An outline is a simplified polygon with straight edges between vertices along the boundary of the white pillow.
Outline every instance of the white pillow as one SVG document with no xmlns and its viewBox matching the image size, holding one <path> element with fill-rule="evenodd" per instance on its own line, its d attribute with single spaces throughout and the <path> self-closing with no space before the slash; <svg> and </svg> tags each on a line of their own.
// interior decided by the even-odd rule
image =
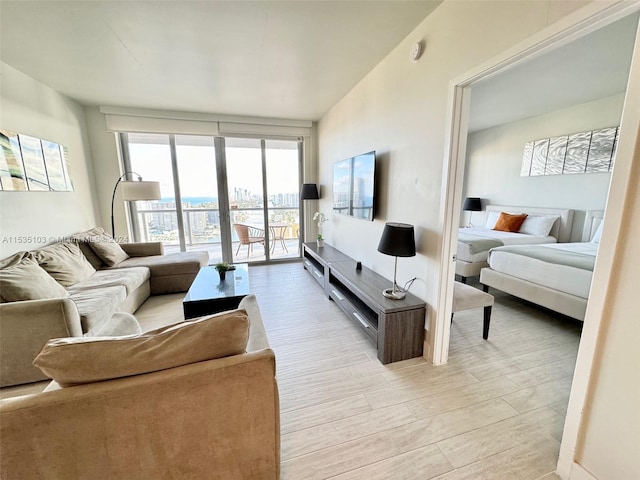
<svg viewBox="0 0 640 480">
<path fill-rule="evenodd" d="M 558 220 L 559 216 L 542 216 L 528 215 L 520 229 L 519 233 L 542 236 L 548 236 L 556 221 Z"/>
<path fill-rule="evenodd" d="M 488 229 L 493 229 L 499 217 L 501 212 L 495 210 L 491 210 L 486 213 L 488 214 L 487 215 L 486 222 L 484 227 Z"/>
<path fill-rule="evenodd" d="M 591 240 L 591 243 L 594 243 L 599 244 L 601 239 L 603 225 L 603 221 L 601 221 L 598 227 Z"/>
</svg>

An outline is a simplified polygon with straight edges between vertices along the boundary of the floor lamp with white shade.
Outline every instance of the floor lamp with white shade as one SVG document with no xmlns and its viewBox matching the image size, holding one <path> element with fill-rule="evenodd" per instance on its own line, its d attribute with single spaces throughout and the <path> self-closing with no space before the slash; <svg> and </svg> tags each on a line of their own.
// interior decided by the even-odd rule
<svg viewBox="0 0 640 480">
<path fill-rule="evenodd" d="M 115 239 L 114 206 L 116 191 L 119 185 L 122 185 L 122 199 L 125 201 L 152 200 L 157 200 L 161 199 L 160 184 L 156 181 L 143 181 L 141 176 L 134 172 L 126 172 L 120 176 L 115 185 L 113 191 L 111 205 L 111 227 L 112 235 Z M 129 181 L 125 180 L 128 175 L 137 175 L 137 181 Z"/>
</svg>

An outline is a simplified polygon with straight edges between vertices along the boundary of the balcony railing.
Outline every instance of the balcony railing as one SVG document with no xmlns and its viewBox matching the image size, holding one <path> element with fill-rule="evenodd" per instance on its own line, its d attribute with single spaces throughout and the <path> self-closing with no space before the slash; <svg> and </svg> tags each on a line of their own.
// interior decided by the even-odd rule
<svg viewBox="0 0 640 480">
<path fill-rule="evenodd" d="M 183 208 L 183 222 L 185 233 L 185 242 L 188 247 L 208 245 L 219 251 L 221 242 L 220 219 L 219 209 L 213 208 Z M 177 211 L 174 207 L 165 209 L 137 209 L 139 224 L 139 236 L 141 241 L 160 241 L 166 246 L 176 246 L 180 244 L 177 217 Z M 299 208 L 283 207 L 269 207 L 270 222 L 281 222 L 291 224 L 283 232 L 284 241 L 288 244 L 295 245 L 299 237 Z M 263 208 L 234 208 L 230 209 L 231 223 L 246 223 L 258 225 L 264 225 Z M 287 248 L 292 255 L 284 255 L 291 256 L 297 255 L 298 247 Z M 237 245 L 238 239 L 236 233 L 232 230 L 232 243 Z"/>
</svg>

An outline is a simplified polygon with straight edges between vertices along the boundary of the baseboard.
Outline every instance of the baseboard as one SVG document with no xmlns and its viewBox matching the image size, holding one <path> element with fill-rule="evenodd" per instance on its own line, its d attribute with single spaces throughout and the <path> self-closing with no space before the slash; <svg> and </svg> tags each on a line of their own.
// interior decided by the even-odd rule
<svg viewBox="0 0 640 480">
<path fill-rule="evenodd" d="M 572 466 L 570 475 L 569 480 L 599 480 L 578 464 L 574 462 Z"/>
</svg>

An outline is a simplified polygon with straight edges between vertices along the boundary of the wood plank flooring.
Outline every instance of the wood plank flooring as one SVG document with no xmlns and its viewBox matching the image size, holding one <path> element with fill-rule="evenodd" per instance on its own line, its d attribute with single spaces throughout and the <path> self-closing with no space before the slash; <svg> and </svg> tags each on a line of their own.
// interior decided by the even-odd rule
<svg viewBox="0 0 640 480">
<path fill-rule="evenodd" d="M 383 366 L 377 361 L 375 347 L 325 295 L 300 264 L 250 267 L 252 291 L 256 292 L 272 348 L 276 351 L 282 415 L 282 479 L 369 479 L 459 479 L 550 480 L 556 478 L 554 474 L 581 328 L 580 324 L 497 292 L 489 340 L 482 340 L 482 309 L 457 313 L 452 324 L 451 358 L 446 366 L 433 367 L 420 358 Z"/>
<path fill-rule="evenodd" d="M 457 313 L 453 321 L 449 364 L 435 367 L 420 358 L 384 365 L 378 362 L 375 349 L 366 336 L 330 301 L 300 263 L 249 267 L 251 287 L 258 299 L 271 345 L 276 353 L 279 389 L 281 398 L 282 480 L 335 479 L 345 480 L 438 479 L 555 480 L 554 474 L 580 334 L 581 324 L 492 290 L 496 297 L 488 342 L 482 339 L 482 309 Z M 182 320 L 182 294 L 150 298 L 135 314 L 145 330 Z"/>
</svg>

